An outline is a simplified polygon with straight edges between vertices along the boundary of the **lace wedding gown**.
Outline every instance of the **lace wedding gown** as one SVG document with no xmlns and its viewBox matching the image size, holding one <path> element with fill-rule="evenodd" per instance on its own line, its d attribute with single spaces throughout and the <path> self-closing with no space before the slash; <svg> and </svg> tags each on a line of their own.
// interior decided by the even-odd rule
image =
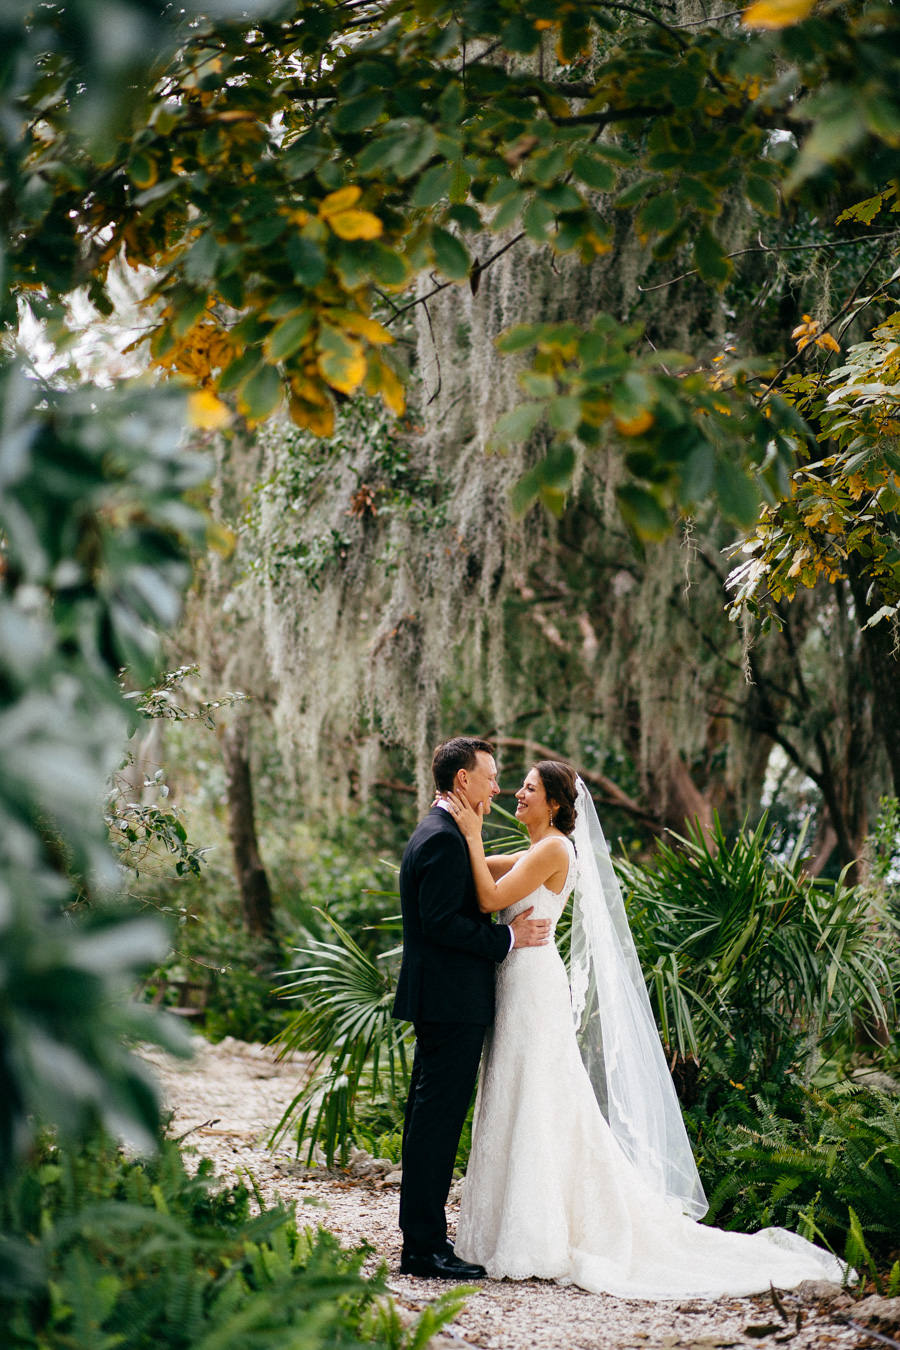
<svg viewBox="0 0 900 1350">
<path fill-rule="evenodd" d="M 486 1038 L 474 1118 L 473 1144 L 464 1186 L 455 1249 L 464 1260 L 481 1263 L 492 1278 L 543 1278 L 575 1283 L 587 1290 L 631 1298 L 709 1298 L 793 1287 L 808 1278 L 842 1280 L 843 1264 L 798 1235 L 773 1227 L 749 1236 L 704 1226 L 685 1216 L 671 1199 L 651 1188 L 621 1150 L 598 1105 L 575 1038 L 566 968 L 553 942 L 541 947 L 514 949 L 498 968 L 495 1021 Z M 521 909 L 534 905 L 534 918 L 549 917 L 554 929 L 574 884 L 574 850 L 571 846 L 567 879 L 559 895 L 543 886 L 499 914 L 507 924 Z"/>
</svg>

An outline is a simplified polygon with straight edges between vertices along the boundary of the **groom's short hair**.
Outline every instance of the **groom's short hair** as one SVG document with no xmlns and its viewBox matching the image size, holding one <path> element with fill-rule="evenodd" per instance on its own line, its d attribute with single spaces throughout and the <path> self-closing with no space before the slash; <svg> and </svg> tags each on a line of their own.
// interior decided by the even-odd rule
<svg viewBox="0 0 900 1350">
<path fill-rule="evenodd" d="M 483 752 L 494 756 L 494 748 L 490 742 L 479 738 L 459 736 L 441 743 L 434 752 L 432 764 L 432 771 L 436 789 L 441 792 L 447 792 L 452 790 L 456 774 L 461 768 L 470 769 L 475 766 L 477 752 Z"/>
</svg>

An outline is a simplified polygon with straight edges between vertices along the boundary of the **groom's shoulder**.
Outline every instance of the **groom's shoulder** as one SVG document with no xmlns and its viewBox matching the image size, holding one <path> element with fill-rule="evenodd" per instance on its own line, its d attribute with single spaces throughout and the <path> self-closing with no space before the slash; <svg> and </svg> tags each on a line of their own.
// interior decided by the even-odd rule
<svg viewBox="0 0 900 1350">
<path fill-rule="evenodd" d="M 447 811 L 434 806 L 419 822 L 410 838 L 406 851 L 417 851 L 433 840 L 437 846 L 445 841 L 452 842 L 460 835 Z"/>
</svg>

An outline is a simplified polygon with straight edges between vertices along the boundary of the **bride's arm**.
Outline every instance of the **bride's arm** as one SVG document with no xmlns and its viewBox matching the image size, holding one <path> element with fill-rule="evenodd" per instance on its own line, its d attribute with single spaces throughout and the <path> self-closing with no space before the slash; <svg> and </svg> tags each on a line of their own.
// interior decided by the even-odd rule
<svg viewBox="0 0 900 1350">
<path fill-rule="evenodd" d="M 524 849 L 513 854 L 491 855 L 486 856 L 486 862 L 492 877 L 495 881 L 506 875 L 520 858 L 524 856 Z"/>
<path fill-rule="evenodd" d="M 561 836 L 549 836 L 518 856 L 512 867 L 500 879 L 495 881 L 484 852 L 481 830 L 483 812 L 475 810 L 462 798 L 452 794 L 446 798 L 456 821 L 465 837 L 469 850 L 479 909 L 484 913 L 491 913 L 504 908 L 529 895 L 539 886 L 558 876 L 563 880 L 568 866 L 568 854 Z"/>
</svg>

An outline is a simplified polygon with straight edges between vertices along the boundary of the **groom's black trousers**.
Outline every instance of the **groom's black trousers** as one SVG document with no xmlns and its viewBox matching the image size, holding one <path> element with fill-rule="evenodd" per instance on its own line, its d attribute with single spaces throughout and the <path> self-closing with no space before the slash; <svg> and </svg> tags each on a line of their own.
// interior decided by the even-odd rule
<svg viewBox="0 0 900 1350">
<path fill-rule="evenodd" d="M 403 1132 L 400 1219 L 405 1251 L 424 1254 L 442 1250 L 447 1236 L 445 1210 L 459 1139 L 474 1089 L 486 1026 L 471 1023 L 415 1022 L 416 1045 Z"/>
</svg>

